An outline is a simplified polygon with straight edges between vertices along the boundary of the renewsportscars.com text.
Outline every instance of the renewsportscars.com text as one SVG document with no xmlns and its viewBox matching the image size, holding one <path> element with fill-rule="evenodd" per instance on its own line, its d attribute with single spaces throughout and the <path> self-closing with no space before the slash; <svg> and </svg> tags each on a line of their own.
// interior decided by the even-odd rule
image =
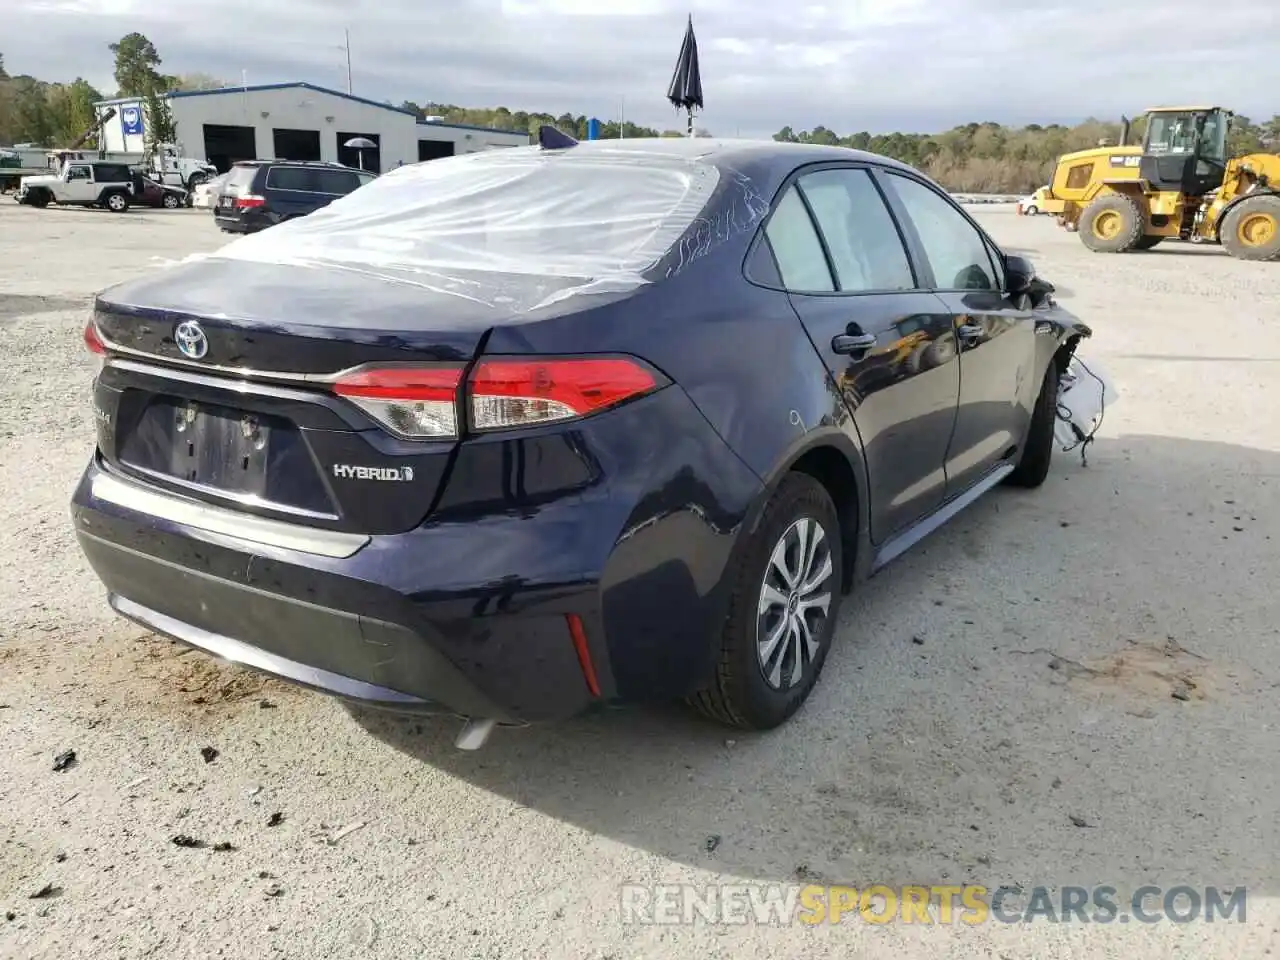
<svg viewBox="0 0 1280 960">
<path fill-rule="evenodd" d="M 843 922 L 940 924 L 1029 923 L 1144 923 L 1246 922 L 1246 889 L 1242 888 L 1142 885 L 1125 894 L 1113 886 L 1080 887 L 945 885 L 869 886 L 865 887 L 767 884 L 726 884 L 707 886 L 673 885 L 624 885 L 620 890 L 621 921 L 629 925 L 751 924 L 773 926 L 834 924 Z"/>
</svg>

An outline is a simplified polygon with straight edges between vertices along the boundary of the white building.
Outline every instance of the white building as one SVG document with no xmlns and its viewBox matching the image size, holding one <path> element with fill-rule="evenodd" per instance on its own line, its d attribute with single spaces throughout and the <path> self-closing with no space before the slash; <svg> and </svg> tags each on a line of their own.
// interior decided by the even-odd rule
<svg viewBox="0 0 1280 960">
<path fill-rule="evenodd" d="M 381 172 L 406 163 L 489 149 L 525 145 L 530 141 L 527 134 L 464 125 L 419 121 L 411 111 L 299 81 L 198 91 L 178 91 L 166 95 L 175 123 L 182 155 L 209 161 L 225 172 L 237 160 L 278 159 L 337 161 L 356 167 L 361 162 L 357 152 L 342 145 L 354 137 L 364 137 L 379 145 L 378 150 L 364 150 L 364 168 Z M 100 119 L 113 108 L 116 112 L 105 124 L 102 146 L 106 151 L 143 152 L 146 117 L 140 98 L 106 100 L 95 104 Z"/>
</svg>

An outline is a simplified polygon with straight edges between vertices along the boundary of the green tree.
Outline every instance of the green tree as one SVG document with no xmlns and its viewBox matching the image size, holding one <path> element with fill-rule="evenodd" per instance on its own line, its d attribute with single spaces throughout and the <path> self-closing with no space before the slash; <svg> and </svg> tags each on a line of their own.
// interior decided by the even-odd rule
<svg viewBox="0 0 1280 960">
<path fill-rule="evenodd" d="M 182 74 L 169 78 L 172 82 L 162 85 L 164 92 L 173 91 L 190 91 L 213 90 L 221 89 L 230 85 L 226 82 L 206 73 L 196 72 Z"/>
<path fill-rule="evenodd" d="M 114 76 L 118 85 L 118 97 L 144 97 L 161 85 L 162 76 L 157 69 L 162 61 L 153 43 L 141 33 L 135 32 L 128 34 L 115 43 L 109 44 L 108 48 L 115 57 Z"/>
<path fill-rule="evenodd" d="M 1247 116 L 1237 115 L 1232 118 L 1227 137 L 1227 157 L 1237 157 L 1255 153 L 1266 152 L 1262 141 L 1264 134 L 1263 129 L 1253 124 Z"/>
<path fill-rule="evenodd" d="M 154 154 L 159 144 L 176 142 L 177 136 L 176 125 L 168 102 L 154 86 L 144 95 L 143 106 L 145 115 L 144 134 L 145 151 Z"/>
<path fill-rule="evenodd" d="M 70 84 L 52 84 L 46 94 L 46 105 L 51 117 L 54 142 L 60 145 L 69 145 L 77 141 L 98 123 L 93 103 L 102 99 L 101 94 L 82 78 L 78 78 Z M 90 147 L 97 147 L 96 135 L 89 138 L 83 145 Z"/>
</svg>

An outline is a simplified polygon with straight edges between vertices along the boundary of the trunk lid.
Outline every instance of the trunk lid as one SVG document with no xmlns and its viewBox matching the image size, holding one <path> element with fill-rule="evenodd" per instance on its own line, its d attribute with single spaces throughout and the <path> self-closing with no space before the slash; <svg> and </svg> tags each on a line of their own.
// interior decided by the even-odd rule
<svg viewBox="0 0 1280 960">
<path fill-rule="evenodd" d="M 369 364 L 432 363 L 460 368 L 476 357 L 490 328 L 513 319 L 503 308 L 441 291 L 347 271 L 208 259 L 167 269 L 140 281 L 116 286 L 98 296 L 93 319 L 110 356 L 94 388 L 100 450 L 108 468 L 173 493 L 297 523 L 369 534 L 399 533 L 421 523 L 440 494 L 458 439 L 400 439 L 330 387 L 336 373 Z M 202 341 L 202 350 L 181 350 L 179 327 Z M 529 278 L 528 283 L 547 284 L 546 278 Z"/>
</svg>

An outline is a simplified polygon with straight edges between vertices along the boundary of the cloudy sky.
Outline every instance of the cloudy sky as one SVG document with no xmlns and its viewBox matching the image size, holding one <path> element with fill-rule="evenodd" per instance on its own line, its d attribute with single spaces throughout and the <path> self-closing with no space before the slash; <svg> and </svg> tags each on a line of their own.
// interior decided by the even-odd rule
<svg viewBox="0 0 1280 960">
<path fill-rule="evenodd" d="M 719 135 L 769 135 L 786 124 L 802 130 L 821 123 L 838 131 L 937 130 L 967 121 L 1046 122 L 1119 115 L 1161 103 L 1215 101 L 1259 120 L 1280 112 L 1280 7 L 1276 0 L 867 0 L 379 0 L 220 0 L 202 5 L 136 0 L 0 0 L 6 36 L 25 40 L 0 44 L 8 71 L 64 81 L 81 75 L 106 92 L 115 90 L 108 43 L 135 29 L 154 41 L 170 73 L 203 72 L 236 83 L 305 80 L 343 90 L 346 80 L 343 29 L 350 29 L 355 93 L 377 99 L 428 101 L 616 117 L 660 127 L 680 127 L 678 117 L 663 99 L 689 11 L 698 35 L 707 105 L 702 124 Z M 1170 24 L 1203 25 L 1206 41 L 1193 51 L 1171 41 Z"/>
</svg>

